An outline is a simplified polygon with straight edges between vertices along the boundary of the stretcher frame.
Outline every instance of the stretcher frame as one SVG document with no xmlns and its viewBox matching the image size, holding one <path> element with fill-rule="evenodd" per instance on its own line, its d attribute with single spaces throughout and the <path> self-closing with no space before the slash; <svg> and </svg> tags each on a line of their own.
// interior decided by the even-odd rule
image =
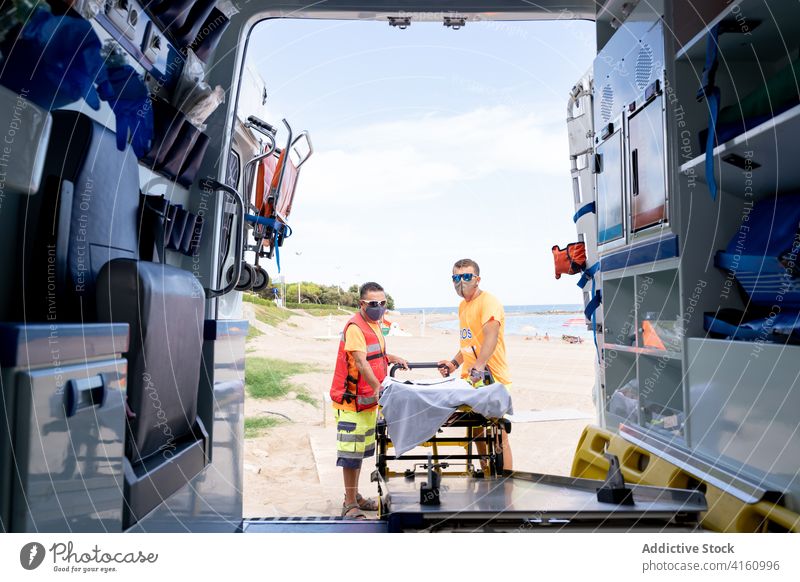
<svg viewBox="0 0 800 582">
<path fill-rule="evenodd" d="M 435 436 L 418 446 L 432 449 L 430 454 L 413 454 L 393 455 L 389 451 L 393 446 L 388 434 L 386 422 L 380 414 L 376 426 L 376 457 L 377 473 L 384 479 L 401 476 L 413 479 L 418 469 L 428 470 L 430 463 L 439 475 L 474 477 L 495 477 L 503 474 L 503 455 L 500 447 L 503 430 L 510 433 L 511 423 L 506 418 L 491 419 L 474 412 L 468 406 L 463 406 L 453 413 L 438 430 L 437 435 L 444 428 L 465 428 L 465 437 Z M 415 461 L 414 468 L 401 472 L 390 469 L 388 461 Z M 439 365 L 435 362 L 408 363 L 408 369 L 438 369 Z M 460 446 L 466 451 L 462 454 L 450 454 L 440 450 L 440 446 Z M 473 445 L 481 442 L 486 444 L 486 454 L 481 454 L 472 450 Z M 390 377 L 394 377 L 401 365 L 395 364 L 390 368 Z M 485 469 L 478 470 L 473 463 L 485 461 Z M 453 465 L 463 466 L 463 470 L 452 470 Z"/>
<path fill-rule="evenodd" d="M 286 118 L 282 121 L 287 130 L 287 140 L 284 148 L 278 148 L 275 140 L 277 128 L 251 115 L 248 119 L 246 126 L 257 131 L 266 137 L 268 142 L 264 152 L 247 162 L 244 173 L 250 180 L 246 188 L 248 201 L 247 226 L 252 229 L 255 242 L 253 246 L 246 249 L 255 252 L 255 263 L 257 267 L 261 257 L 271 259 L 285 239 L 292 234 L 288 223 L 288 217 L 294 197 L 301 167 L 313 153 L 313 145 L 307 131 L 303 131 L 296 138 Z M 264 166 L 265 160 L 274 157 L 278 159 L 272 175 L 267 176 L 265 167 L 261 192 L 259 188 L 253 189 L 259 174 L 258 169 Z M 293 180 L 291 191 L 284 192 L 284 185 L 288 179 Z M 303 141 L 307 142 L 307 150 L 304 154 L 297 146 Z M 299 161 L 295 164 L 292 158 L 293 152 Z"/>
</svg>

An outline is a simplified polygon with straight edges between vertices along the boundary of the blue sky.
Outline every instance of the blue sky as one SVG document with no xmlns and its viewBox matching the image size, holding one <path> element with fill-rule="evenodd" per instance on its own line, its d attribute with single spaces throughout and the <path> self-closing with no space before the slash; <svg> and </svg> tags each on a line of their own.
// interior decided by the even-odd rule
<svg viewBox="0 0 800 582">
<path fill-rule="evenodd" d="M 551 246 L 575 241 L 565 118 L 569 89 L 590 68 L 594 53 L 593 24 L 585 22 L 471 22 L 456 32 L 436 23 L 415 23 L 404 31 L 380 22 L 294 20 L 273 20 L 258 24 L 251 38 L 247 63 L 265 78 L 269 94 L 265 116 L 274 124 L 285 116 L 296 130 L 309 129 L 316 152 L 302 170 L 290 222 L 295 232 L 282 249 L 282 271 L 288 281 L 304 280 L 347 285 L 372 279 L 381 283 L 401 307 L 457 305 L 449 278 L 453 261 L 469 256 L 481 265 L 482 285 L 508 305 L 582 302 L 574 278 L 554 279 Z"/>
</svg>

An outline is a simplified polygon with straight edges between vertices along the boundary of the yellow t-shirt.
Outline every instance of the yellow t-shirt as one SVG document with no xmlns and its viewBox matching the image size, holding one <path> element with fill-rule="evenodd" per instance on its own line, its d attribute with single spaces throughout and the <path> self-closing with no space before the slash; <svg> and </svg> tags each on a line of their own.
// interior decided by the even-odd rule
<svg viewBox="0 0 800 582">
<path fill-rule="evenodd" d="M 487 364 L 495 380 L 505 385 L 510 385 L 511 381 L 506 358 L 506 352 L 504 340 L 504 330 L 505 318 L 503 306 L 497 298 L 485 291 L 481 291 L 478 297 L 468 302 L 464 299 L 459 306 L 460 347 L 463 359 L 462 378 L 467 379 L 470 371 L 481 352 L 481 347 L 483 343 L 483 326 L 491 320 L 499 321 L 500 326 L 497 346 Z"/>
<path fill-rule="evenodd" d="M 366 346 L 367 346 L 364 334 L 357 325 L 349 325 L 345 335 L 345 351 L 349 352 L 358 351 L 367 352 Z M 385 353 L 385 341 L 379 324 L 370 322 L 367 322 L 373 330 L 378 338 L 382 349 Z"/>
<path fill-rule="evenodd" d="M 367 353 L 366 338 L 360 328 L 356 325 L 348 325 L 345 335 L 345 351 L 350 352 L 359 351 Z M 378 338 L 382 349 L 385 354 L 385 341 L 378 323 L 367 322 L 373 330 Z M 347 402 L 341 403 L 333 402 L 332 404 L 334 409 L 355 411 L 356 406 L 354 402 L 348 403 Z M 355 368 L 355 364 L 352 356 L 349 352 L 347 355 L 348 363 L 348 368 Z"/>
</svg>

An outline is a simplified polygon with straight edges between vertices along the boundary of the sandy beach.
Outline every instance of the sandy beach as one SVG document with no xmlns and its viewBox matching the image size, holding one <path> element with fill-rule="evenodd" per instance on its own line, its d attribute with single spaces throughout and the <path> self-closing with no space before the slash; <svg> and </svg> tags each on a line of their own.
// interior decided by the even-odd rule
<svg viewBox="0 0 800 582">
<path fill-rule="evenodd" d="M 317 401 L 315 406 L 291 392 L 283 399 L 254 399 L 248 396 L 245 403 L 245 417 L 278 417 L 283 421 L 260 436 L 245 440 L 244 517 L 339 515 L 343 493 L 341 470 L 335 466 L 335 429 L 328 395 L 338 343 L 338 334 L 347 319 L 347 315 L 315 317 L 301 312 L 274 327 L 255 320 L 252 306 L 245 303 L 245 316 L 263 334 L 247 342 L 247 355 L 312 364 L 316 371 L 292 376 L 290 381 Z M 505 336 L 513 382 L 511 390 L 515 415 L 522 421 L 513 423 L 511 438 L 515 470 L 568 475 L 574 450 L 584 426 L 594 422 L 595 412 L 592 397 L 594 382 L 594 346 L 589 342 L 572 345 L 555 338 L 545 341 L 523 336 Z M 451 358 L 458 349 L 457 332 L 433 328 L 430 324 L 454 317 L 443 315 L 428 316 L 423 331 L 419 315 L 389 314 L 390 319 L 411 335 L 387 337 L 387 349 L 391 353 L 416 362 Z M 369 482 L 369 474 L 374 468 L 374 463 L 365 463 L 359 490 L 364 494 L 376 495 L 376 485 Z"/>
</svg>

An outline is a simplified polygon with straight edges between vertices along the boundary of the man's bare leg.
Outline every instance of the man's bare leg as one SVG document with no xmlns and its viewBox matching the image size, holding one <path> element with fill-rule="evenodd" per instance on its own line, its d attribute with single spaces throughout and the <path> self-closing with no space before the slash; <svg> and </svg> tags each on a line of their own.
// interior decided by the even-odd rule
<svg viewBox="0 0 800 582">
<path fill-rule="evenodd" d="M 501 439 L 500 450 L 503 454 L 503 470 L 513 470 L 513 458 L 508 435 L 505 430 L 501 430 Z"/>
<path fill-rule="evenodd" d="M 513 458 L 507 432 L 500 430 L 501 436 L 501 440 L 497 452 L 503 454 L 503 470 L 513 470 Z M 482 455 L 486 455 L 487 449 L 485 442 L 480 441 L 475 443 L 478 453 Z M 481 458 L 481 467 L 486 475 L 489 469 L 488 460 Z M 475 438 L 485 438 L 485 430 L 482 428 L 474 431 Z"/>
<path fill-rule="evenodd" d="M 345 489 L 345 505 L 355 504 L 357 501 L 358 485 L 360 473 L 360 467 L 356 469 L 352 468 L 343 468 L 343 474 Z"/>
</svg>

